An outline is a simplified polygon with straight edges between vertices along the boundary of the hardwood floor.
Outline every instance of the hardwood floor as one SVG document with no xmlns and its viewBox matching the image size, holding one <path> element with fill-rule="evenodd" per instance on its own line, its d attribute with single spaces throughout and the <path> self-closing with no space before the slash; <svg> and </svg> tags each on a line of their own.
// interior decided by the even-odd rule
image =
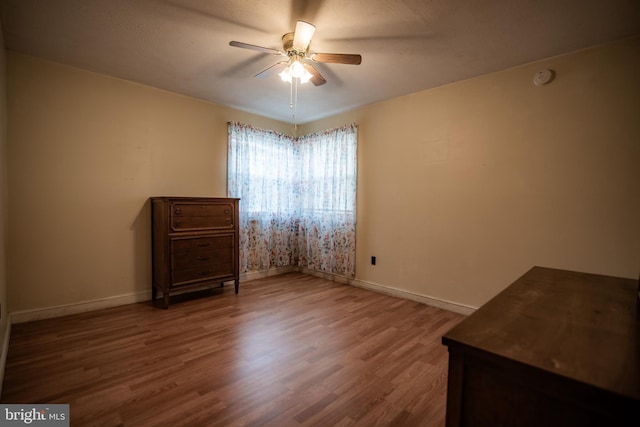
<svg viewBox="0 0 640 427">
<path fill-rule="evenodd" d="M 459 314 L 298 273 L 292 273 L 242 283 L 240 293 L 235 296 L 232 285 L 212 290 L 206 298 L 190 296 L 173 297 L 168 311 L 146 302 L 48 320 L 12 325 L 2 399 L 3 403 L 69 403 L 72 426 L 374 426 L 379 425 L 444 426 L 448 357 L 447 348 L 441 344 L 441 336 L 464 318 Z"/>
</svg>

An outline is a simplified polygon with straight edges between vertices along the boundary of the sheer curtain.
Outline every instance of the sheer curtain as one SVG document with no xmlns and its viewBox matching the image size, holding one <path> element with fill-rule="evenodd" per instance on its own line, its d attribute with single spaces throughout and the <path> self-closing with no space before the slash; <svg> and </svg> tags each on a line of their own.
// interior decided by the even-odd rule
<svg viewBox="0 0 640 427">
<path fill-rule="evenodd" d="M 294 265 L 297 259 L 297 243 L 296 239 L 298 194 L 295 190 L 299 171 L 296 153 L 292 145 L 291 137 L 271 131 L 254 128 L 244 124 L 230 123 L 228 130 L 228 197 L 240 197 L 240 271 L 263 270 L 273 267 Z"/>
<path fill-rule="evenodd" d="M 355 233 L 357 158 L 357 129 L 355 125 L 340 128 L 312 134 L 299 138 L 300 186 L 302 190 L 300 194 L 298 237 L 299 265 L 310 269 L 353 277 L 355 272 Z"/>
<path fill-rule="evenodd" d="M 351 125 L 298 138 L 237 123 L 229 123 L 228 174 L 228 197 L 240 197 L 240 271 L 263 270 L 273 267 L 298 266 L 353 278 L 355 271 L 355 227 L 357 126 Z"/>
</svg>

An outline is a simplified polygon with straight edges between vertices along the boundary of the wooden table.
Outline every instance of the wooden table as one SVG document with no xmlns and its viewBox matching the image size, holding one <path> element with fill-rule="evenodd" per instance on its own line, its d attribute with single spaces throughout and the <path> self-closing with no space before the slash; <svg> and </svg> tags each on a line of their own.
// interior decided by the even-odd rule
<svg viewBox="0 0 640 427">
<path fill-rule="evenodd" d="M 449 367 L 447 405 L 447 426 L 533 426 L 537 427 L 568 426 L 640 426 L 640 322 L 638 306 L 639 281 L 635 280 L 538 267 L 534 267 L 511 285 L 446 334 L 441 341 L 449 348 Z"/>
</svg>

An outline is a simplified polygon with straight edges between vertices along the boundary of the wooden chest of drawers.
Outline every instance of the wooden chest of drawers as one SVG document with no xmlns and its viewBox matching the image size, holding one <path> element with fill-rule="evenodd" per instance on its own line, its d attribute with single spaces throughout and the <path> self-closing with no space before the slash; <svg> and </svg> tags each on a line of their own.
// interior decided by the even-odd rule
<svg viewBox="0 0 640 427">
<path fill-rule="evenodd" d="M 443 336 L 442 341 L 449 349 L 449 363 L 446 426 L 514 426 L 527 427 L 640 426 L 640 315 L 638 299 L 638 280 L 539 267 L 534 267 L 495 297 Z"/>
<path fill-rule="evenodd" d="M 231 280 L 235 280 L 235 293 L 239 292 L 238 205 L 239 199 L 224 198 L 151 197 L 152 215 L 152 261 L 153 265 L 152 296 L 155 301 L 158 291 L 162 291 L 164 307 L 168 308 L 170 293 L 186 289 L 202 287 Z"/>
</svg>

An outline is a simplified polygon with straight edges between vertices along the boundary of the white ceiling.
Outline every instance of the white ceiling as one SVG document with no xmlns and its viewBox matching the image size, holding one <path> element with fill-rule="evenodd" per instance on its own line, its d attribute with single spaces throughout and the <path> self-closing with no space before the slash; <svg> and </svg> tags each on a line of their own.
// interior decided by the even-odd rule
<svg viewBox="0 0 640 427">
<path fill-rule="evenodd" d="M 276 76 L 257 80 L 254 75 L 278 61 L 281 57 L 228 46 L 232 40 L 281 50 L 281 35 L 294 30 L 298 18 L 313 23 L 317 28 L 309 50 L 314 52 L 362 54 L 362 65 L 316 64 L 317 68 L 328 82 L 318 88 L 309 83 L 299 88 L 296 122 L 301 124 L 375 102 L 527 63 L 640 33 L 640 0 L 254 0 L 0 0 L 5 43 L 7 48 L 63 63 L 221 104 L 290 123 L 294 121 L 289 107 L 290 87 Z"/>
</svg>

